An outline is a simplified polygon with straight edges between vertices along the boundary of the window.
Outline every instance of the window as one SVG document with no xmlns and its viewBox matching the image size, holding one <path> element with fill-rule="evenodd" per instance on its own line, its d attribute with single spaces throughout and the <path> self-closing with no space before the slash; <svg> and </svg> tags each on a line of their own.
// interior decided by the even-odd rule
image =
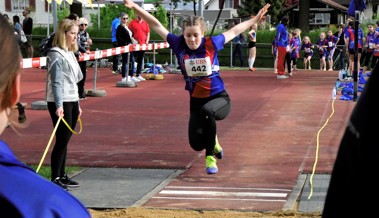
<svg viewBox="0 0 379 218">
<path fill-rule="evenodd" d="M 314 25 L 326 24 L 330 24 L 330 13 L 310 13 L 309 20 L 309 24 Z"/>
<path fill-rule="evenodd" d="M 225 0 L 224 3 L 224 8 L 233 8 L 233 0 Z"/>
<path fill-rule="evenodd" d="M 12 12 L 21 12 L 27 7 L 30 5 L 30 0 L 12 0 L 11 3 L 11 8 Z"/>
</svg>

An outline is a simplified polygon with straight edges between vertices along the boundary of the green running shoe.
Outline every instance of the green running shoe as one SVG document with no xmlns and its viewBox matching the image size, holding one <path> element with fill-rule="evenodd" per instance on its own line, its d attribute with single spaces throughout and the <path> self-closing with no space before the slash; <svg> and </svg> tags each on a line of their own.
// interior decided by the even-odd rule
<svg viewBox="0 0 379 218">
<path fill-rule="evenodd" d="M 216 174 L 218 172 L 218 168 L 216 164 L 217 162 L 216 158 L 213 156 L 206 156 L 206 173 L 209 174 Z"/>
<path fill-rule="evenodd" d="M 214 149 L 214 154 L 217 159 L 222 159 L 223 157 L 223 150 L 218 141 L 217 134 L 216 136 L 216 143 Z"/>
</svg>

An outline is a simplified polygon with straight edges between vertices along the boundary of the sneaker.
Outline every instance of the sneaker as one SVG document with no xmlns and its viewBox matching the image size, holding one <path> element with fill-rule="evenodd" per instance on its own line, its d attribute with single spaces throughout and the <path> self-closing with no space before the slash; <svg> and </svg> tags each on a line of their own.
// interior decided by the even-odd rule
<svg viewBox="0 0 379 218">
<path fill-rule="evenodd" d="M 295 74 L 291 72 L 290 74 L 289 72 L 289 76 L 293 76 Z"/>
<path fill-rule="evenodd" d="M 283 75 L 277 75 L 277 79 L 287 79 L 288 77 L 289 76 Z"/>
<path fill-rule="evenodd" d="M 69 191 L 69 190 L 68 186 L 62 183 L 59 177 L 55 178 L 52 182 L 62 188 L 67 191 Z"/>
<path fill-rule="evenodd" d="M 67 186 L 67 187 L 71 187 L 74 188 L 79 187 L 79 183 L 71 179 L 67 176 L 67 175 L 66 173 L 64 176 L 60 178 L 60 182 Z"/>
<path fill-rule="evenodd" d="M 119 71 L 118 70 L 114 70 L 113 69 L 112 74 L 119 74 Z"/>
<path fill-rule="evenodd" d="M 141 81 L 144 81 L 147 80 L 140 75 L 136 78 Z"/>
<path fill-rule="evenodd" d="M 218 159 L 222 159 L 223 157 L 223 150 L 218 141 L 217 135 L 216 137 L 216 143 L 214 149 L 214 156 Z"/>
<path fill-rule="evenodd" d="M 131 77 L 131 81 L 135 82 L 136 83 L 140 82 L 140 80 L 136 77 Z"/>
<path fill-rule="evenodd" d="M 213 156 L 206 156 L 206 173 L 209 174 L 216 174 L 218 171 L 217 164 L 216 166 L 217 161 L 215 157 Z"/>
</svg>

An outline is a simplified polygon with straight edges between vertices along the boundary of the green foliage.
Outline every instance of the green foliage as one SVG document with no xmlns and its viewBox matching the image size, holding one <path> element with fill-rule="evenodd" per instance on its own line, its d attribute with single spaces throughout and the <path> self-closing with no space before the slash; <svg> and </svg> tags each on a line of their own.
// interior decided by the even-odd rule
<svg viewBox="0 0 379 218">
<path fill-rule="evenodd" d="M 41 168 L 39 170 L 38 174 L 43 177 L 49 180 L 51 180 L 51 167 L 41 166 Z M 82 168 L 80 167 L 72 167 L 68 166 L 67 168 L 66 166 L 66 173 L 67 175 L 71 175 L 78 172 L 82 170 Z M 37 165 L 36 165 L 29 166 L 33 169 L 36 170 L 38 166 Z"/>
<path fill-rule="evenodd" d="M 168 28 L 169 24 L 169 20 L 167 16 L 167 12 L 165 8 L 161 5 L 157 5 L 156 8 L 155 16 L 165 28 Z"/>
<path fill-rule="evenodd" d="M 274 24 L 278 23 L 283 15 L 281 11 L 283 10 L 284 2 L 284 0 L 242 0 L 242 3 L 237 10 L 238 16 L 242 17 L 250 15 L 256 15 L 259 11 L 266 3 L 270 3 L 270 7 L 266 15 L 270 15 L 271 17 L 271 23 Z"/>
<path fill-rule="evenodd" d="M 63 4 L 60 5 L 62 6 L 57 7 L 57 14 L 58 22 L 62 20 L 68 16 L 69 16 L 70 12 L 69 5 Z"/>
<path fill-rule="evenodd" d="M 134 11 L 128 8 L 123 4 L 106 4 L 105 6 L 100 9 L 100 29 L 98 29 L 98 15 L 96 14 L 91 13 L 90 15 L 90 19 L 92 24 L 92 28 L 96 31 L 103 30 L 108 30 L 108 34 L 110 31 L 112 22 L 114 18 L 119 17 L 120 13 L 123 12 L 129 15 L 129 21 L 130 21 L 136 17 Z M 98 34 L 94 34 L 92 35 L 96 35 Z"/>
</svg>

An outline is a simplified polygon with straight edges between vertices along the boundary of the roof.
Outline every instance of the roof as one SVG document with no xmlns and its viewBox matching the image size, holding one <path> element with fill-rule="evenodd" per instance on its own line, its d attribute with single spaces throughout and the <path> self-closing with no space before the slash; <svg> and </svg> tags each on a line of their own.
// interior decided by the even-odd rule
<svg viewBox="0 0 379 218">
<path fill-rule="evenodd" d="M 334 0 L 334 2 L 342 5 L 347 6 L 350 4 L 351 0 Z"/>
<path fill-rule="evenodd" d="M 315 0 L 317 1 L 327 5 L 335 9 L 343 11 L 347 11 L 348 9 L 348 8 L 332 0 Z M 299 6 L 299 2 L 296 3 L 284 9 L 284 11 L 287 11 Z"/>
<path fill-rule="evenodd" d="M 342 10 L 343 11 L 347 11 L 348 9 L 348 8 L 334 1 L 330 0 L 318 0 L 318 1 L 326 4 L 336 9 Z"/>
</svg>

